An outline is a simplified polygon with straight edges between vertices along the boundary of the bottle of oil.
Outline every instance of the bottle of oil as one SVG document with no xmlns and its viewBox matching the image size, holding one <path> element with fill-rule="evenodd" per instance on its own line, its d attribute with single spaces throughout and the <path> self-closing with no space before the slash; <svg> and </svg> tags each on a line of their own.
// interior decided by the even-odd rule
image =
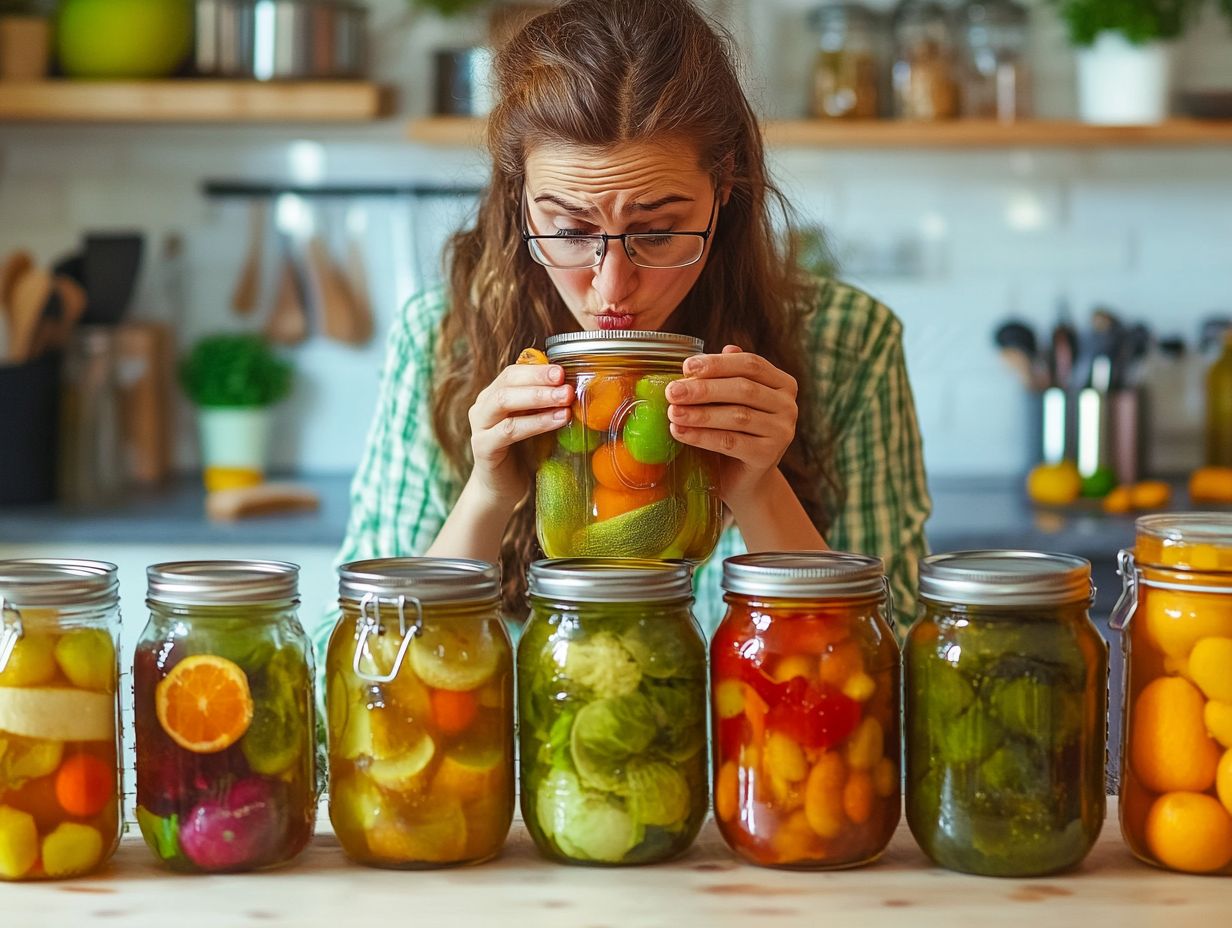
<svg viewBox="0 0 1232 928">
<path fill-rule="evenodd" d="M 1224 333 L 1224 348 L 1222 354 L 1209 370 L 1207 377 L 1207 464 L 1211 466 L 1232 467 L 1232 326 Z"/>
</svg>

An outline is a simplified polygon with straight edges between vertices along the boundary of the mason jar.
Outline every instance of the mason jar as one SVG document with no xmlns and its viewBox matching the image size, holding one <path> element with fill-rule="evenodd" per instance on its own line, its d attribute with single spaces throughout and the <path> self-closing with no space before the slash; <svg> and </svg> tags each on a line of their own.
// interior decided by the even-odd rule
<svg viewBox="0 0 1232 928">
<path fill-rule="evenodd" d="M 882 854 L 900 818 L 900 662 L 898 645 L 889 624 L 889 593 L 880 558 L 832 552 L 742 554 L 724 561 L 722 583 L 729 608 L 711 643 L 711 672 L 715 813 L 721 835 L 734 851 L 756 864 L 803 869 L 841 868 L 866 864 Z"/>
<path fill-rule="evenodd" d="M 891 72 L 893 91 L 893 115 L 900 119 L 922 121 L 946 120 L 959 116 L 958 57 L 957 44 L 948 8 L 935 0 L 901 0 L 893 15 L 895 57 Z"/>
<path fill-rule="evenodd" d="M 0 880 L 23 881 L 77 877 L 97 870 L 114 852 L 120 832 L 121 802 L 118 647 L 119 617 L 116 566 L 106 562 L 61 559 L 0 560 Z"/>
<path fill-rule="evenodd" d="M 926 557 L 920 564 L 920 609 L 904 646 L 907 821 L 922 850 L 940 866 L 981 875 L 1027 877 L 1062 871 L 1081 862 L 1095 842 L 1105 816 L 1105 789 L 1107 646 L 1087 614 L 1093 595 L 1089 562 L 1076 556 L 1021 551 L 975 551 Z"/>
<path fill-rule="evenodd" d="M 298 566 L 282 562 L 213 560 L 156 564 L 147 569 L 150 618 L 137 644 L 134 662 L 134 721 L 136 737 L 137 819 L 146 842 L 161 862 L 174 869 L 191 872 L 243 871 L 273 867 L 291 860 L 305 847 L 313 832 L 316 807 L 314 698 L 311 648 L 296 616 Z"/>
<path fill-rule="evenodd" d="M 672 333 L 615 330 L 560 334 L 546 339 L 547 360 L 561 365 L 576 394 L 570 422 L 558 431 L 546 459 L 539 463 L 536 478 L 536 526 L 540 544 L 547 557 L 610 557 L 703 560 L 713 551 L 722 526 L 722 506 L 718 493 L 718 455 L 678 443 L 670 434 L 665 387 L 681 377 L 684 360 L 702 351 L 702 340 Z"/>
<path fill-rule="evenodd" d="M 357 561 L 341 566 L 339 588 L 341 614 L 328 644 L 326 668 L 330 769 L 330 818 L 344 851 L 359 863 L 392 868 L 418 868 L 478 862 L 497 855 L 511 825 L 514 801 L 512 646 L 499 612 L 500 572 L 493 564 L 474 560 L 419 557 Z"/>
<path fill-rule="evenodd" d="M 821 119 L 870 119 L 878 117 L 880 102 L 879 92 L 881 20 L 879 14 L 858 2 L 834 2 L 821 5 L 810 12 L 809 21 L 818 38 L 818 47 L 814 57 L 810 98 L 810 116 Z"/>
<path fill-rule="evenodd" d="M 1113 615 L 1113 627 L 1121 629 L 1125 662 L 1120 805 L 1120 825 L 1127 844 L 1138 858 L 1160 867 L 1192 873 L 1232 875 L 1232 513 L 1197 513 L 1148 515 L 1137 519 L 1135 549 L 1120 552 L 1124 591 Z"/>
<path fill-rule="evenodd" d="M 682 854 L 694 841 L 708 808 L 706 741 L 706 650 L 700 629 L 691 612 L 691 568 L 685 563 L 627 559 L 537 560 L 529 569 L 530 616 L 517 650 L 521 805 L 525 823 L 537 847 L 547 857 L 568 863 L 615 865 L 664 861 Z"/>
</svg>

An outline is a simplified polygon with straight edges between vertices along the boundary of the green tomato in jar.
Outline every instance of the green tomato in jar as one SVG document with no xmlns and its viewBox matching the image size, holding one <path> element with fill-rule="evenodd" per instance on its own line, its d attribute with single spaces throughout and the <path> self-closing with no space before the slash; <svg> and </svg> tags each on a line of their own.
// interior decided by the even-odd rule
<svg viewBox="0 0 1232 928">
<path fill-rule="evenodd" d="M 603 436 L 596 430 L 588 428 L 582 418 L 575 416 L 564 426 L 557 431 L 558 441 L 561 447 L 570 454 L 576 454 L 589 453 L 597 449 L 603 442 Z"/>
<path fill-rule="evenodd" d="M 632 457 L 640 463 L 649 464 L 664 464 L 672 461 L 679 452 L 681 445 L 670 435 L 670 426 L 667 414 L 666 387 L 672 378 L 650 375 L 640 379 L 634 388 L 637 401 L 624 423 L 623 436 L 626 447 Z"/>
</svg>

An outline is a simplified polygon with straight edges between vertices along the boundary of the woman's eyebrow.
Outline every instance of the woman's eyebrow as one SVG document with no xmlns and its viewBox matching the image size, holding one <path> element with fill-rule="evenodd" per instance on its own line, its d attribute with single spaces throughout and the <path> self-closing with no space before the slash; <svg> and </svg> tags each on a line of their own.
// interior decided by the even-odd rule
<svg viewBox="0 0 1232 928">
<path fill-rule="evenodd" d="M 652 212 L 674 203 L 690 203 L 695 202 L 694 198 L 672 194 L 652 201 L 642 202 L 632 202 L 627 209 L 645 212 Z M 594 208 L 571 203 L 564 199 L 553 194 L 544 194 L 534 197 L 534 203 L 549 202 L 573 214 L 587 216 L 595 214 Z"/>
<path fill-rule="evenodd" d="M 694 198 L 678 195 L 669 195 L 656 200 L 647 202 L 635 202 L 630 205 L 630 209 L 645 211 L 655 211 L 667 205 L 682 202 L 688 203 L 695 202 Z"/>
</svg>

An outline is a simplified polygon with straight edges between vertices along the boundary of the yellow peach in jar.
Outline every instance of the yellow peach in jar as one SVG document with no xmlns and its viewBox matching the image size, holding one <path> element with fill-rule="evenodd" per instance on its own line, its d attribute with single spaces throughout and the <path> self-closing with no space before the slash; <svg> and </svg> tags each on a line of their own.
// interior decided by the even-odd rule
<svg viewBox="0 0 1232 928">
<path fill-rule="evenodd" d="M 1232 748 L 1232 703 L 1228 703 L 1212 700 L 1207 702 L 1204 711 L 1204 721 L 1208 732 L 1223 748 Z"/>
<path fill-rule="evenodd" d="M 1220 638 L 1210 637 L 1199 640 L 1194 646 L 1188 660 L 1189 679 L 1193 681 L 1208 699 L 1232 704 L 1232 638 Z"/>
<path fill-rule="evenodd" d="M 1232 862 L 1232 815 L 1214 798 L 1202 793 L 1180 791 L 1164 794 L 1152 806 L 1145 823 L 1148 847 L 1158 860 L 1171 869 L 1194 873 L 1209 873 L 1222 869 Z"/>
<path fill-rule="evenodd" d="M 833 646 L 821 655 L 819 673 L 822 682 L 842 689 L 853 676 L 864 673 L 863 659 L 859 645 L 852 640 L 845 640 Z"/>
<path fill-rule="evenodd" d="M 848 778 L 843 790 L 843 807 L 846 817 L 852 822 L 858 825 L 866 823 L 872 814 L 875 791 L 871 777 L 867 771 L 853 770 Z"/>
<path fill-rule="evenodd" d="M 1224 752 L 1217 769 L 1216 784 L 1216 791 L 1220 801 L 1228 812 L 1232 815 L 1232 748 Z"/>
<path fill-rule="evenodd" d="M 778 731 L 770 731 L 767 736 L 765 750 L 765 762 L 768 773 L 787 782 L 799 782 L 807 776 L 808 771 L 803 750 L 795 741 Z"/>
<path fill-rule="evenodd" d="M 1133 770 L 1149 790 L 1162 793 L 1181 791 L 1204 792 L 1213 784 L 1219 755 L 1217 746 L 1207 733 L 1204 717 L 1205 702 L 1197 688 L 1186 680 L 1176 677 L 1162 677 L 1153 681 L 1142 690 L 1132 707 L 1130 752 Z"/>
<path fill-rule="evenodd" d="M 842 688 L 843 694 L 854 701 L 861 702 L 867 702 L 876 693 L 876 681 L 869 674 L 861 672 L 853 675 L 847 679 Z"/>
<path fill-rule="evenodd" d="M 859 725 L 848 741 L 846 748 L 846 757 L 848 765 L 854 770 L 870 770 L 884 755 L 884 731 L 880 723 L 875 718 L 867 717 Z"/>
<path fill-rule="evenodd" d="M 1169 657 L 1186 659 L 1199 639 L 1211 637 L 1232 637 L 1232 595 L 1147 588 L 1144 597 L 1146 601 L 1141 610 L 1145 617 L 1147 637 L 1154 648 Z"/>
<path fill-rule="evenodd" d="M 812 658 L 798 653 L 781 658 L 777 663 L 772 676 L 776 682 L 783 683 L 794 678 L 799 677 L 809 680 L 813 679 L 816 671 L 816 661 Z"/>
<path fill-rule="evenodd" d="M 804 810 L 809 825 L 818 836 L 824 838 L 835 838 L 842 830 L 846 822 L 843 804 L 842 793 L 846 778 L 846 770 L 842 757 L 836 752 L 826 752 L 811 770 L 805 787 Z"/>
</svg>

